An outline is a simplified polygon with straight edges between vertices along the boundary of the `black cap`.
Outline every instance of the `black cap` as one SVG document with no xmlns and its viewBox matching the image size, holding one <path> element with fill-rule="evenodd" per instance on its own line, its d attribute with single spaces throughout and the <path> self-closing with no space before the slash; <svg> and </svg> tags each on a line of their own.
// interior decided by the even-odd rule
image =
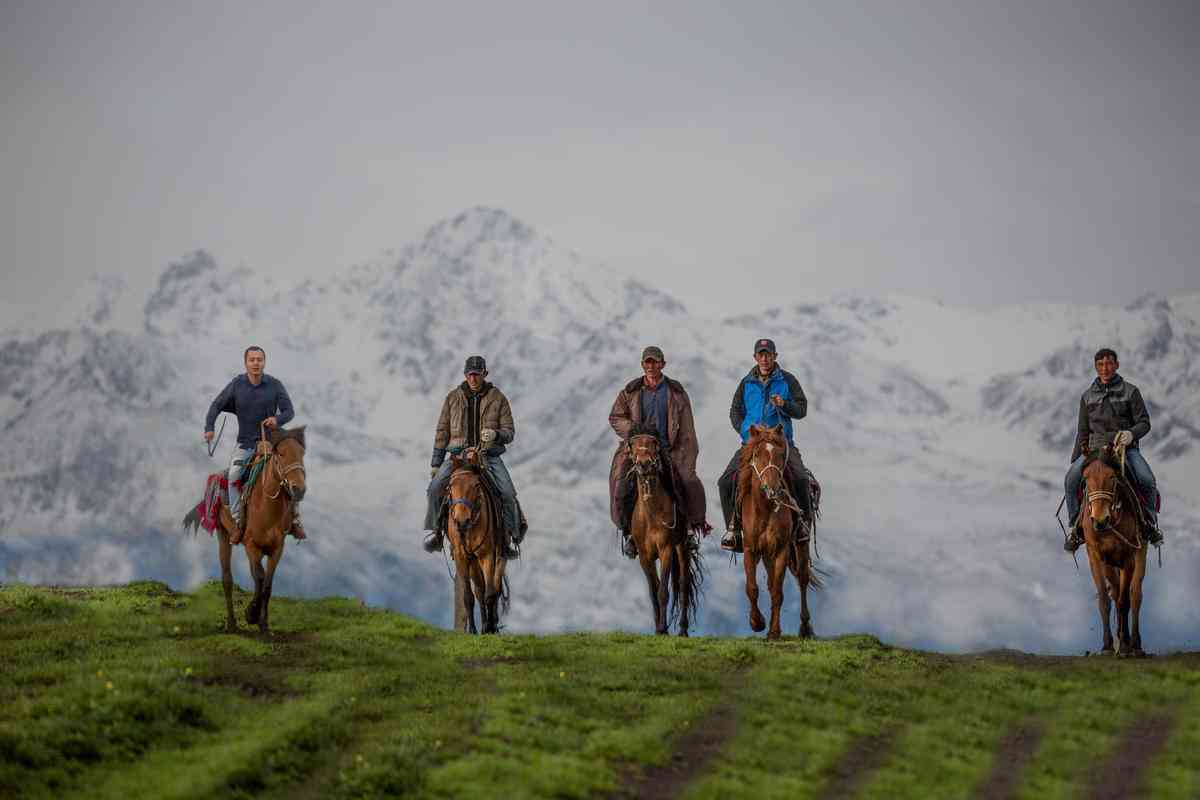
<svg viewBox="0 0 1200 800">
<path fill-rule="evenodd" d="M 484 373 L 487 371 L 485 359 L 481 356 L 476 355 L 466 358 L 464 369 L 464 374 L 473 372 Z"/>
<path fill-rule="evenodd" d="M 754 352 L 756 356 L 759 352 L 766 351 L 772 354 L 777 354 L 775 343 L 770 339 L 763 338 L 756 341 Z"/>
</svg>

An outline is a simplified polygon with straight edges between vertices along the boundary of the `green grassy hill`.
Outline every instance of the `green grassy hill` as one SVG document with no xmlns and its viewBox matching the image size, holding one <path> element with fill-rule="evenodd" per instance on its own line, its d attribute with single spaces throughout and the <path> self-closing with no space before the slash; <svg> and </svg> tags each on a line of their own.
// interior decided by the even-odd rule
<svg viewBox="0 0 1200 800">
<path fill-rule="evenodd" d="M 0 797 L 330 797 L 753 797 L 999 797 L 1054 798 L 1138 796 L 1192 798 L 1200 795 L 1200 656 L 1187 654 L 1141 660 L 1028 657 L 1010 653 L 955 657 L 890 648 L 865 635 L 821 641 L 652 637 L 626 634 L 472 637 L 438 630 L 404 616 L 338 598 L 315 601 L 273 599 L 273 637 L 225 634 L 219 584 L 178 595 L 161 584 L 144 582 L 116 588 L 68 589 L 0 585 Z"/>
</svg>

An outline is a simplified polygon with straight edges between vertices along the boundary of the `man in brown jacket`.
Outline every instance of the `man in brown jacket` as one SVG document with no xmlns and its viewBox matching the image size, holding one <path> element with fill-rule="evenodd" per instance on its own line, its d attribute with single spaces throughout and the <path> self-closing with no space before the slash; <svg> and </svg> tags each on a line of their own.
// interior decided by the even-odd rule
<svg viewBox="0 0 1200 800">
<path fill-rule="evenodd" d="M 446 458 L 447 453 L 456 454 L 467 448 L 481 446 L 485 447 L 487 470 L 492 481 L 501 494 L 504 524 L 508 537 L 517 544 L 521 542 L 523 534 L 514 485 L 501 456 L 514 438 L 515 430 L 509 401 L 501 391 L 486 380 L 486 362 L 482 356 L 471 356 L 465 362 L 464 381 L 447 395 L 438 421 L 433 449 L 425 529 L 431 531 L 426 537 L 423 546 L 428 553 L 442 549 L 442 537 L 438 517 L 452 468 L 452 462 Z M 516 557 L 516 551 L 506 542 L 504 556 L 508 558 Z"/>
<path fill-rule="evenodd" d="M 665 376 L 662 371 L 666 363 L 662 349 L 649 345 L 642 353 L 643 376 L 632 381 L 619 391 L 610 412 L 609 423 L 621 440 L 613 456 L 610 474 L 610 515 L 623 536 L 622 551 L 632 559 L 638 555 L 630 536 L 629 527 L 636 498 L 635 481 L 628 473 L 628 457 L 625 443 L 635 425 L 656 430 L 662 448 L 679 479 L 676 485 L 680 490 L 689 528 L 705 535 L 712 529 L 705 521 L 706 502 L 703 484 L 696 475 L 696 463 L 699 449 L 689 395 L 680 383 Z"/>
</svg>

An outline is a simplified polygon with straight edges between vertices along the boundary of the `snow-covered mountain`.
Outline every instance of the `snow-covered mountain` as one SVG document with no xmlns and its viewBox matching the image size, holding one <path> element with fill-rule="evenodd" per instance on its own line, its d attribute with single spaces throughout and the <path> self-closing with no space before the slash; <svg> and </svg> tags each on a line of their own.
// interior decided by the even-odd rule
<svg viewBox="0 0 1200 800">
<path fill-rule="evenodd" d="M 284 380 L 309 431 L 308 542 L 290 548 L 278 579 L 280 593 L 348 593 L 447 624 L 450 590 L 444 562 L 419 551 L 420 527 L 434 421 L 445 393 L 460 380 L 464 356 L 484 353 L 495 381 L 513 401 L 518 434 L 507 458 L 532 524 L 524 559 L 512 569 L 512 629 L 648 628 L 641 571 L 619 556 L 607 514 L 607 466 L 616 443 L 606 416 L 616 391 L 636 374 L 643 345 L 664 347 L 669 375 L 685 382 L 696 409 L 711 522 L 720 521 L 715 481 L 737 444 L 726 410 L 756 338 L 771 335 L 810 396 L 810 416 L 797 426 L 800 447 L 826 489 L 819 545 L 830 586 L 813 602 L 819 634 L 870 630 L 896 642 L 960 649 L 1003 646 L 1058 652 L 1093 647 L 1097 638 L 1089 578 L 1062 553 L 1054 517 L 1080 393 L 1091 379 L 1091 354 L 1102 344 L 1119 350 L 1125 376 L 1144 389 L 1155 424 L 1144 446 L 1166 496 L 1164 568 L 1148 575 L 1144 631 L 1154 648 L 1195 646 L 1200 505 L 1188 496 L 1200 455 L 1194 445 L 1200 425 L 1200 295 L 1145 299 L 1125 308 L 1029 306 L 980 311 L 909 298 L 848 295 L 800 302 L 804 287 L 784 287 L 756 313 L 721 320 L 693 316 L 664 288 L 617 276 L 498 210 L 477 208 L 437 224 L 392 261 L 362 264 L 317 281 L 277 285 L 246 269 L 225 269 L 201 251 L 167 267 L 145 302 L 143 331 L 130 334 L 108 326 L 122 284 L 105 277 L 52 323 L 6 318 L 0 332 L 0 576 L 13 581 L 97 582 L 156 576 L 186 586 L 217 573 L 214 544 L 178 535 L 178 519 L 197 498 L 205 473 L 220 463 L 206 459 L 200 437 L 207 404 L 240 367 L 242 350 L 251 342 L 267 349 L 269 372 Z M 747 632 L 739 568 L 729 567 L 713 541 L 705 545 L 711 578 L 699 629 L 712 633 Z M 227 430 L 217 459 L 227 458 L 235 423 Z"/>
</svg>

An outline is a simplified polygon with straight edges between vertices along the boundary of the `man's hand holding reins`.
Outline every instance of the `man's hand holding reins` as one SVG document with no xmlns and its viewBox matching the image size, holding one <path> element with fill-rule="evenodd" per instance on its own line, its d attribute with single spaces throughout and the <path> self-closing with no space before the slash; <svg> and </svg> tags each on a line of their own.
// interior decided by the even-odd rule
<svg viewBox="0 0 1200 800">
<path fill-rule="evenodd" d="M 483 444 L 488 444 L 495 440 L 497 433 L 494 429 L 485 428 L 480 431 L 480 442 Z"/>
<path fill-rule="evenodd" d="M 263 421 L 263 425 L 268 429 L 274 429 L 278 427 L 278 423 L 276 417 L 272 416 Z"/>
<path fill-rule="evenodd" d="M 771 395 L 770 399 L 774 406 L 778 408 L 782 408 L 784 406 L 785 402 L 781 396 L 777 394 L 773 394 L 775 395 Z"/>
<path fill-rule="evenodd" d="M 1114 444 L 1118 446 L 1129 447 L 1133 442 L 1133 435 L 1131 431 L 1127 430 L 1121 430 L 1114 438 Z"/>
</svg>

